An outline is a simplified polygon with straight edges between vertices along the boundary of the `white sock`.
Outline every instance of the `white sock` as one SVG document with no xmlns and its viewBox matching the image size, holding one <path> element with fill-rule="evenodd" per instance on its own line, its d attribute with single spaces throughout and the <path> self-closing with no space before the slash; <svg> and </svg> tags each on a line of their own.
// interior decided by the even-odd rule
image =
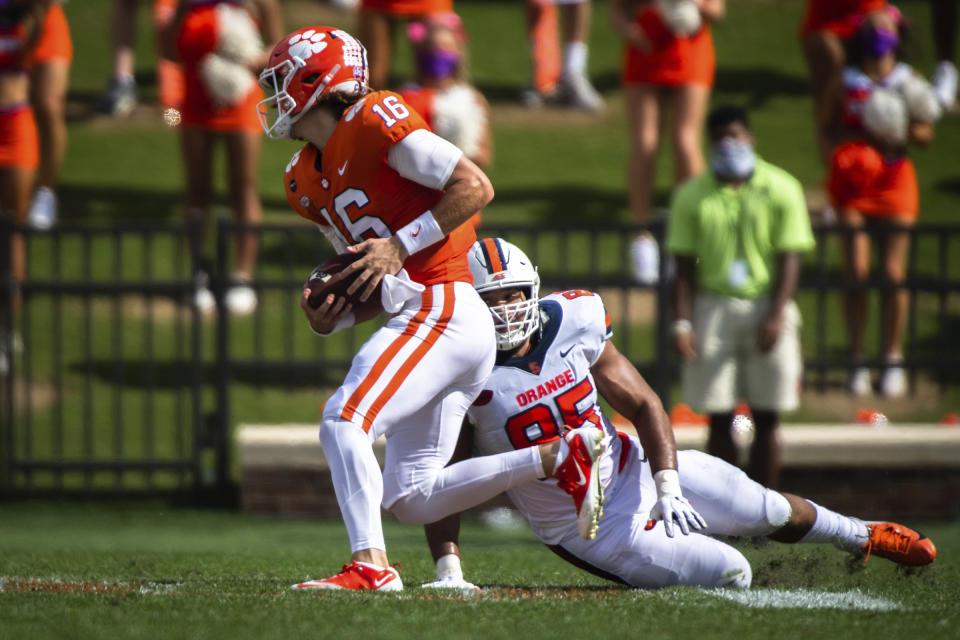
<svg viewBox="0 0 960 640">
<path fill-rule="evenodd" d="M 439 558 L 436 562 L 436 570 L 437 580 L 441 581 L 446 579 L 463 580 L 463 574 L 459 556 L 452 554 L 447 554 Z"/>
<path fill-rule="evenodd" d="M 563 74 L 567 77 L 584 74 L 586 69 L 588 50 L 587 43 L 575 41 L 567 43 L 564 48 Z"/>
<path fill-rule="evenodd" d="M 863 521 L 840 514 L 807 500 L 816 511 L 817 516 L 814 524 L 810 531 L 798 542 L 803 543 L 831 543 L 844 550 L 854 552 L 860 550 L 869 538 L 869 532 Z"/>
</svg>

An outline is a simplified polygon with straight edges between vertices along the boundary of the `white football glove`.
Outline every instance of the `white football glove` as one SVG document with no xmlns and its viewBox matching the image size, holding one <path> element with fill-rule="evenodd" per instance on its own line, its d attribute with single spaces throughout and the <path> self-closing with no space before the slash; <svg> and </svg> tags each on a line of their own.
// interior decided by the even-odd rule
<svg viewBox="0 0 960 640">
<path fill-rule="evenodd" d="M 675 520 L 683 535 L 689 535 L 691 530 L 700 530 L 706 528 L 706 523 L 703 518 L 682 495 L 677 471 L 672 469 L 664 469 L 654 474 L 658 496 L 657 502 L 651 510 L 645 530 L 649 530 L 653 528 L 658 520 L 663 520 L 666 534 L 671 538 L 675 536 Z"/>
</svg>

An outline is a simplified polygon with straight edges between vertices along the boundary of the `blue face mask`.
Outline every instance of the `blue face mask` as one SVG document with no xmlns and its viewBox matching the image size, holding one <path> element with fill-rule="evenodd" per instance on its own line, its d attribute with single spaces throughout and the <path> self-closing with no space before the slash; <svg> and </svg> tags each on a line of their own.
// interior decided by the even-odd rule
<svg viewBox="0 0 960 640">
<path fill-rule="evenodd" d="M 439 49 L 421 51 L 417 57 L 417 65 L 420 72 L 425 77 L 436 80 L 443 79 L 455 75 L 459 67 L 460 61 L 460 56 L 457 52 Z"/>
<path fill-rule="evenodd" d="M 726 181 L 743 180 L 751 176 L 756 164 L 756 156 L 750 143 L 743 140 L 728 137 L 720 140 L 712 145 L 710 163 L 712 171 L 718 179 Z"/>
</svg>

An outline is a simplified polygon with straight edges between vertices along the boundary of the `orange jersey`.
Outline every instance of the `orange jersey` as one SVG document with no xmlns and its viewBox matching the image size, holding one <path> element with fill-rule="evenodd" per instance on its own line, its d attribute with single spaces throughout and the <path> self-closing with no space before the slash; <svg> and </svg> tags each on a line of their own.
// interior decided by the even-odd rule
<svg viewBox="0 0 960 640">
<path fill-rule="evenodd" d="M 34 53 L 34 62 L 41 63 L 56 60 L 71 61 L 73 57 L 73 47 L 67 20 L 62 8 L 59 3 L 53 3 L 46 14 L 37 46 Z"/>
<path fill-rule="evenodd" d="M 423 118 L 397 94 L 389 91 L 378 91 L 370 94 L 346 111 L 321 153 L 315 146 L 308 144 L 297 152 L 287 167 L 284 178 L 288 203 L 298 214 L 332 231 L 348 246 L 373 237 L 388 237 L 436 204 L 443 193 L 405 178 L 387 164 L 387 153 L 391 147 L 413 131 L 429 128 Z M 471 225 L 461 225 L 443 240 L 408 257 L 403 265 L 412 279 L 426 285 L 454 281 L 473 282 L 465 256 L 477 237 Z"/>
<path fill-rule="evenodd" d="M 673 86 L 691 84 L 713 86 L 715 67 L 715 53 L 709 25 L 705 22 L 700 30 L 689 36 L 678 36 L 667 27 L 656 7 L 647 7 L 639 11 L 636 19 L 650 43 L 653 51 L 646 53 L 629 46 L 625 50 L 622 78 L 623 84 L 645 84 Z"/>
<path fill-rule="evenodd" d="M 394 16 L 416 16 L 440 13 L 453 13 L 453 0 L 362 0 L 361 9 L 382 11 Z"/>
<path fill-rule="evenodd" d="M 886 0 L 809 0 L 805 17 L 801 27 L 801 34 L 807 34 L 814 31 L 829 31 L 843 39 L 851 38 L 856 30 L 859 18 L 865 14 L 885 8 L 887 4 Z"/>
</svg>

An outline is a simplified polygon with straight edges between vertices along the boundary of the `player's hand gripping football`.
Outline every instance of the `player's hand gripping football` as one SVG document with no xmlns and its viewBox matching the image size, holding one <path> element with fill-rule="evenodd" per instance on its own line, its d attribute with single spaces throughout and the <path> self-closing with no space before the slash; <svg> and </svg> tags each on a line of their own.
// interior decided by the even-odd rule
<svg viewBox="0 0 960 640">
<path fill-rule="evenodd" d="M 320 303 L 318 307 L 314 308 L 308 302 L 311 292 L 310 288 L 305 286 L 302 292 L 300 304 L 306 315 L 310 326 L 316 334 L 328 335 L 333 332 L 338 322 L 350 312 L 352 307 L 344 297 L 330 294 Z"/>
<path fill-rule="evenodd" d="M 399 272 L 407 255 L 407 251 L 396 236 L 386 238 L 373 238 L 348 247 L 348 251 L 355 253 L 365 253 L 366 255 L 343 270 L 344 277 L 349 277 L 351 273 L 360 272 L 347 291 L 349 295 L 361 290 L 360 301 L 366 301 L 386 274 L 394 275 Z"/>
<path fill-rule="evenodd" d="M 651 530 L 658 520 L 663 520 L 666 534 L 671 538 L 675 536 L 675 526 L 679 526 L 683 535 L 689 535 L 691 530 L 700 530 L 706 528 L 706 522 L 681 493 L 677 471 L 672 469 L 665 469 L 654 474 L 658 496 L 657 502 L 651 510 L 645 530 Z"/>
</svg>

